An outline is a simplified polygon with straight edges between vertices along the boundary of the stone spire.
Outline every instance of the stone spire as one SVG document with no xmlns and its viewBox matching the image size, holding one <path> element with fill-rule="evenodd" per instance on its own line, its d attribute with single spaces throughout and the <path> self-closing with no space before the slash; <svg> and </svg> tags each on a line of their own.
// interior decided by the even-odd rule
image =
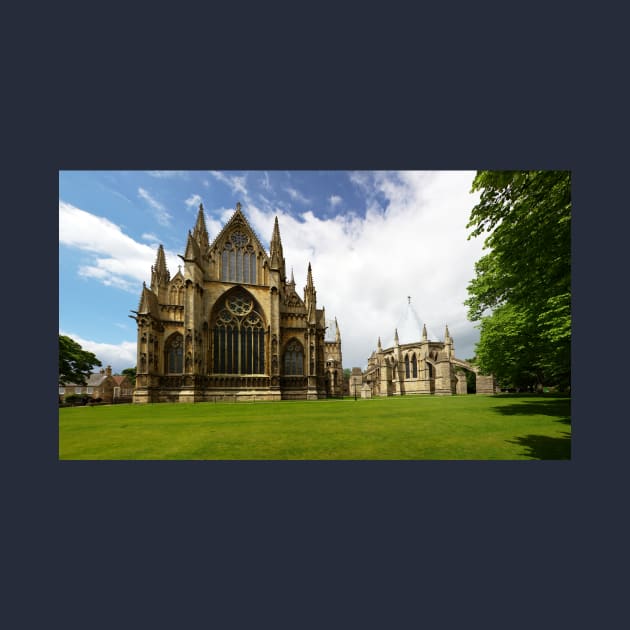
<svg viewBox="0 0 630 630">
<path fill-rule="evenodd" d="M 202 204 L 200 204 L 196 222 L 193 232 L 193 237 L 200 246 L 201 252 L 205 253 L 208 248 L 209 244 L 208 234 L 205 222 L 204 209 Z"/>
<path fill-rule="evenodd" d="M 290 284 L 294 286 L 293 287 L 295 286 L 295 282 L 293 268 L 291 268 L 291 273 Z"/>
<path fill-rule="evenodd" d="M 304 289 L 304 301 L 307 307 L 309 314 L 309 322 L 315 321 L 316 297 L 316 291 L 314 287 L 312 273 L 311 265 L 310 261 L 308 265 L 307 276 L 307 283 Z M 312 309 L 312 315 L 311 312 L 311 307 Z"/>
<path fill-rule="evenodd" d="M 170 274 L 166 265 L 164 250 L 161 243 L 158 248 L 155 265 L 151 266 L 151 288 L 153 291 L 157 291 L 158 287 L 167 285 L 170 280 Z"/>
<path fill-rule="evenodd" d="M 397 346 L 399 345 L 399 338 L 397 328 L 395 330 L 394 341 L 394 345 Z"/>
<path fill-rule="evenodd" d="M 447 357 L 451 357 L 454 352 L 454 345 L 448 329 L 448 325 L 446 325 L 445 332 L 445 352 Z"/>
<path fill-rule="evenodd" d="M 378 352 L 380 352 L 382 351 L 382 347 L 381 340 L 380 336 L 378 337 L 377 348 Z"/>
<path fill-rule="evenodd" d="M 199 244 L 189 230 L 188 234 L 187 243 L 184 257 L 183 257 L 185 261 L 192 261 L 199 262 L 200 255 L 200 251 Z"/>
<path fill-rule="evenodd" d="M 427 341 L 427 335 L 426 324 L 423 324 L 422 335 L 422 341 Z"/>
<path fill-rule="evenodd" d="M 271 243 L 269 247 L 269 256 L 271 259 L 271 269 L 276 269 L 280 270 L 282 277 L 286 275 L 284 271 L 284 255 L 282 251 L 282 240 L 280 237 L 280 227 L 278 224 L 278 218 L 277 216 L 273 224 L 273 233 L 271 236 Z"/>
<path fill-rule="evenodd" d="M 336 316 L 335 319 L 335 329 L 336 327 L 335 341 L 338 345 L 339 344 L 341 343 L 341 339 L 340 330 L 338 324 Z"/>
</svg>

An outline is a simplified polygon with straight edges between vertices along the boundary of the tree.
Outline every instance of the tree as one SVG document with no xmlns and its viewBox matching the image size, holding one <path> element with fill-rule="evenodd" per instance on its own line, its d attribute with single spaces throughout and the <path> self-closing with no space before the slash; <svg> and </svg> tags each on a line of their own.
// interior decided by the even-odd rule
<svg viewBox="0 0 630 630">
<path fill-rule="evenodd" d="M 64 385 L 70 383 L 74 383 L 78 385 L 86 385 L 90 374 L 95 366 L 101 366 L 102 364 L 93 353 L 85 350 L 75 341 L 67 336 L 59 335 L 59 384 Z"/>
<path fill-rule="evenodd" d="M 567 385 L 570 379 L 571 303 L 571 267 L 570 244 L 571 210 L 570 171 L 480 171 L 474 179 L 472 189 L 482 191 L 480 201 L 472 210 L 468 228 L 474 228 L 469 238 L 488 232 L 483 248 L 490 250 L 475 266 L 476 276 L 468 286 L 469 297 L 466 301 L 469 319 L 480 322 L 480 340 L 477 350 L 478 364 L 483 371 L 495 374 L 500 380 L 513 379 L 515 383 L 531 381 Z"/>
<path fill-rule="evenodd" d="M 127 376 L 131 381 L 135 382 L 136 378 L 136 374 L 137 366 L 135 366 L 130 368 L 126 368 L 122 370 L 121 375 Z"/>
</svg>

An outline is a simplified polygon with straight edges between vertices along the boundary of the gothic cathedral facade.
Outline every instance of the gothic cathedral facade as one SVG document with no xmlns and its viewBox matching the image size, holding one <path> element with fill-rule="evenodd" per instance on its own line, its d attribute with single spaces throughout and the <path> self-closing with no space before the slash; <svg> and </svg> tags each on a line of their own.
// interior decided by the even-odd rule
<svg viewBox="0 0 630 630">
<path fill-rule="evenodd" d="M 316 399 L 341 396 L 343 384 L 341 338 L 336 319 L 334 340 L 326 340 L 326 310 L 317 308 L 316 294 L 310 262 L 303 297 L 298 296 L 293 275 L 288 281 L 278 221 L 276 216 L 268 254 L 246 218 L 239 202 L 233 215 L 213 242 L 209 243 L 203 209 L 200 205 L 194 230 L 189 233 L 182 268 L 171 279 L 162 245 L 158 248 L 156 261 L 151 270 L 151 287 L 143 286 L 138 309 L 132 316 L 137 322 L 137 378 L 133 399 L 135 403 L 246 400 Z"/>
</svg>

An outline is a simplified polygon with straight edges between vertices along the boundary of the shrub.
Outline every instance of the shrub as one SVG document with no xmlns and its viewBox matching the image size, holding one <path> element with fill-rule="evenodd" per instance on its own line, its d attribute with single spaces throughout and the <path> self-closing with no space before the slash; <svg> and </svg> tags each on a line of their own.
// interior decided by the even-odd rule
<svg viewBox="0 0 630 630">
<path fill-rule="evenodd" d="M 91 401 L 91 396 L 87 395 L 75 394 L 71 394 L 66 397 L 65 400 L 66 403 L 73 403 L 71 404 L 81 403 L 85 404 Z"/>
</svg>

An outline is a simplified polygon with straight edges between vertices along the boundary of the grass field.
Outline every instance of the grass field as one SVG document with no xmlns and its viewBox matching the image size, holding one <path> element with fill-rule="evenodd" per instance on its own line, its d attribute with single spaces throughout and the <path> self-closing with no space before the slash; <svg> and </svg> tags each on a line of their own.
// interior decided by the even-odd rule
<svg viewBox="0 0 630 630">
<path fill-rule="evenodd" d="M 570 399 L 562 397 L 523 395 L 487 396 L 415 397 L 282 402 L 127 405 L 59 408 L 59 458 L 63 460 L 168 460 L 172 459 L 199 460 L 481 460 L 570 459 Z"/>
</svg>

